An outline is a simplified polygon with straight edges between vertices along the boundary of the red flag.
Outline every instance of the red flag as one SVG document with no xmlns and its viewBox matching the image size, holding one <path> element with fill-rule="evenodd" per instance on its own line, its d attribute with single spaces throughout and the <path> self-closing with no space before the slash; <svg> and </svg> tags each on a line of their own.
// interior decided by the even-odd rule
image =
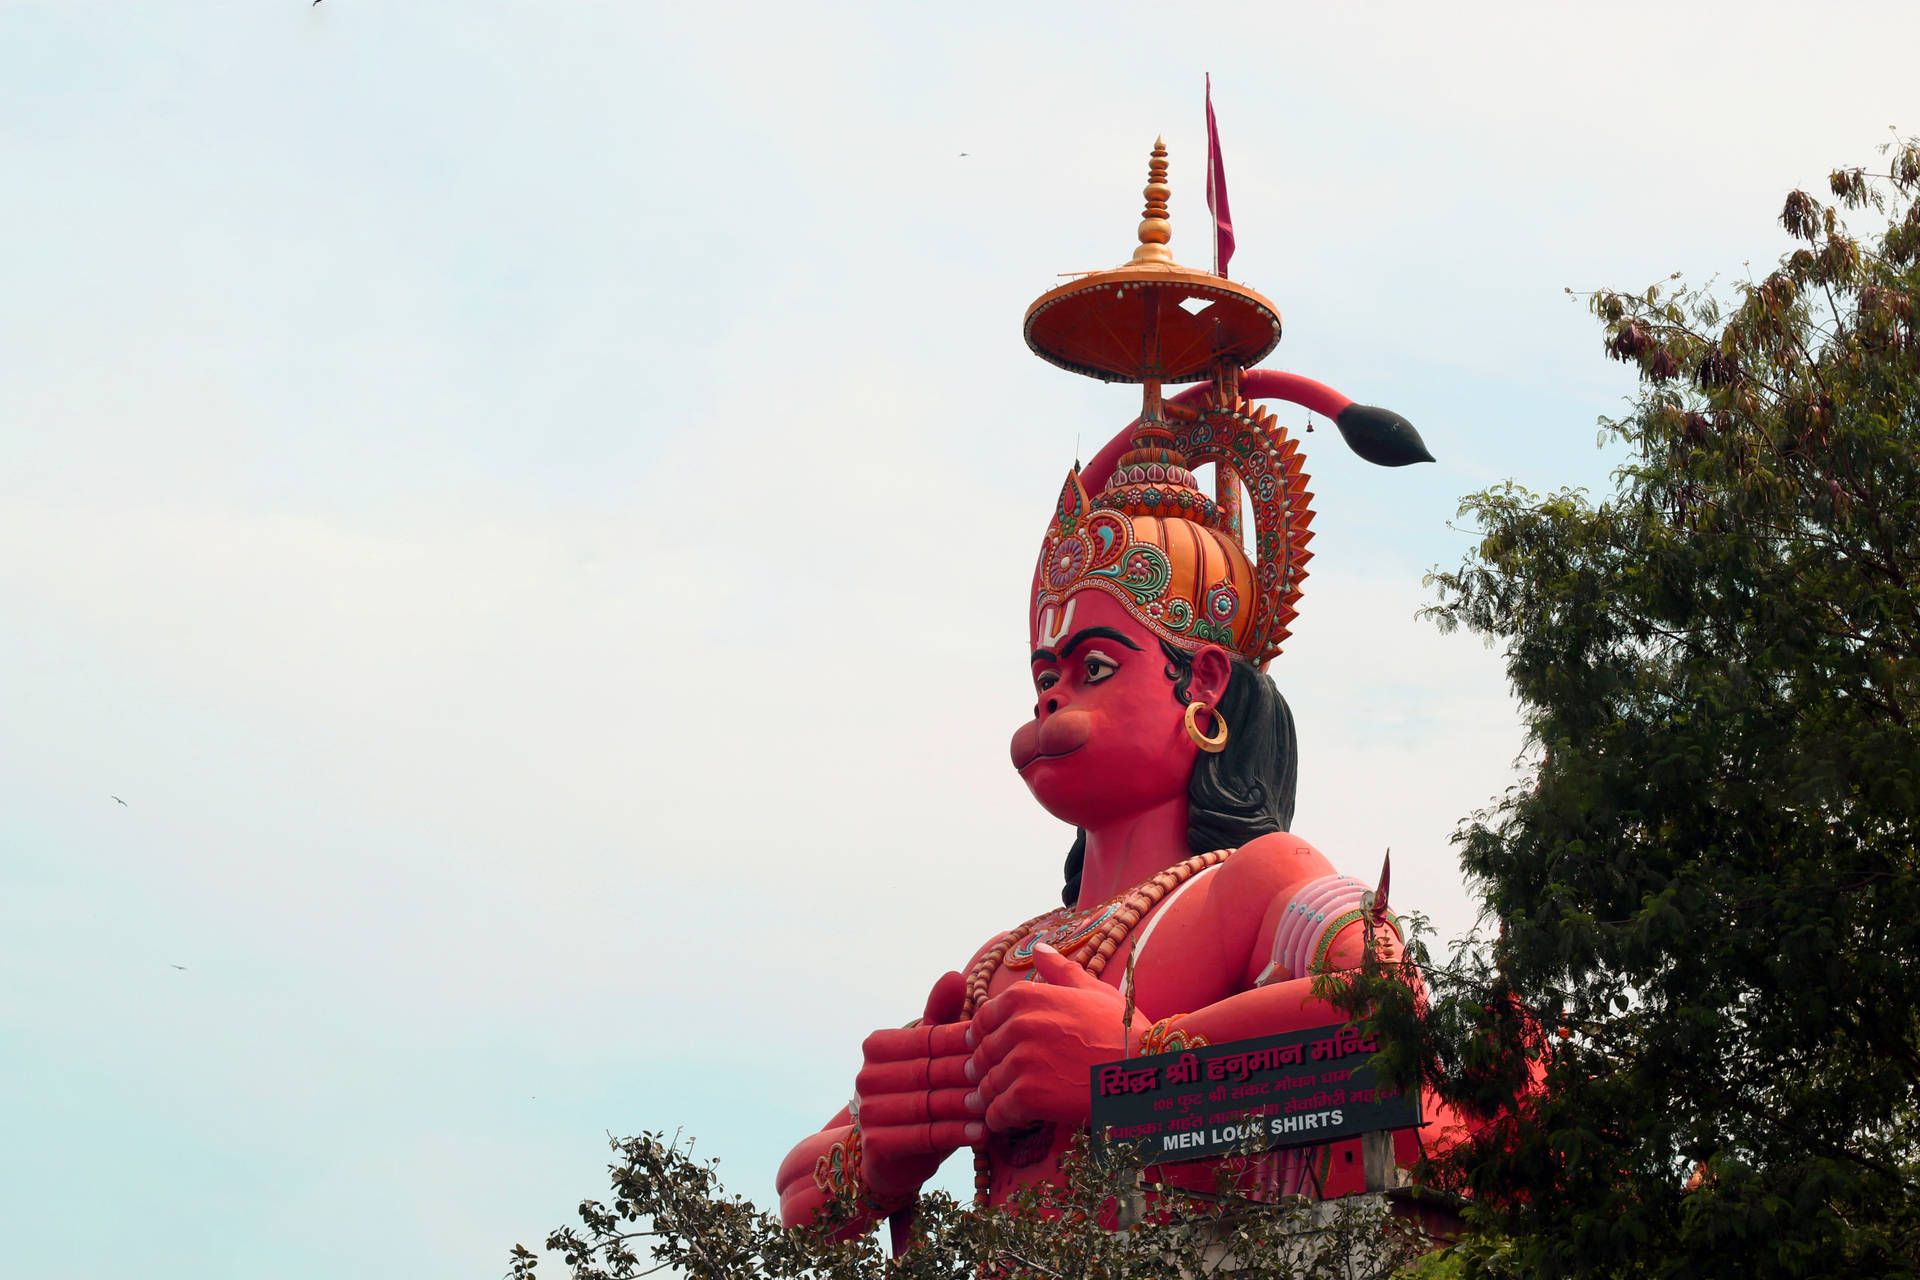
<svg viewBox="0 0 1920 1280">
<path fill-rule="evenodd" d="M 1211 99 L 1210 73 L 1206 81 L 1206 113 L 1208 144 L 1208 165 L 1206 189 L 1207 206 L 1215 224 L 1215 274 L 1227 277 L 1229 262 L 1236 246 L 1228 200 L 1218 131 Z"/>
</svg>

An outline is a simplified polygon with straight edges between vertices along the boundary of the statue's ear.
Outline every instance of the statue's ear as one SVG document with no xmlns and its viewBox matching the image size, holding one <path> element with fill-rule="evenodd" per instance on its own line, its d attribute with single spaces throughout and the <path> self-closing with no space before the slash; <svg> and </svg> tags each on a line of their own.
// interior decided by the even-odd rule
<svg viewBox="0 0 1920 1280">
<path fill-rule="evenodd" d="M 1210 707 L 1218 708 L 1233 674 L 1231 657 L 1225 649 L 1217 645 L 1206 645 L 1196 652 L 1192 664 L 1192 676 L 1188 689 L 1189 699 L 1206 703 Z"/>
</svg>

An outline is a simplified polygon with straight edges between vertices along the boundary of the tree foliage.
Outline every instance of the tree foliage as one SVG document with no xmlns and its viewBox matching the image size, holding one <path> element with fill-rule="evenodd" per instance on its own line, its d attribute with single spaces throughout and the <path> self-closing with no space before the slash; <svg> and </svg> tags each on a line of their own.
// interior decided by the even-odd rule
<svg viewBox="0 0 1920 1280">
<path fill-rule="evenodd" d="M 1415 1223 L 1392 1214 L 1379 1197 L 1316 1203 L 1293 1197 L 1276 1203 L 1255 1202 L 1222 1189 L 1218 1194 L 1141 1192 L 1136 1171 L 1100 1168 L 1078 1155 L 1068 1158 L 1063 1185 L 1037 1188 L 1006 1208 L 976 1209 L 939 1192 L 921 1195 L 915 1216 L 911 1249 L 891 1260 L 877 1233 L 833 1239 L 855 1209 L 850 1199 L 811 1230 L 790 1230 L 721 1186 L 715 1162 L 696 1160 L 689 1146 L 651 1133 L 613 1143 L 612 1199 L 581 1203 L 578 1223 L 550 1232 L 544 1248 L 559 1257 L 571 1280 L 626 1280 L 665 1271 L 695 1280 L 962 1280 L 991 1276 L 1012 1280 L 1151 1280 L 1220 1275 L 1242 1280 L 1384 1280 L 1416 1262 L 1432 1245 Z M 538 1280 L 541 1255 L 516 1245 L 511 1257 L 510 1280 Z M 1422 1278 L 1442 1275 L 1430 1267 L 1416 1272 Z"/>
<path fill-rule="evenodd" d="M 1437 622 L 1499 643 L 1531 741 L 1528 779 L 1457 834 L 1465 868 L 1484 896 L 1488 931 L 1421 975 L 1378 967 L 1347 996 L 1400 1046 L 1399 1069 L 1424 1072 L 1449 1098 L 1494 1120 L 1478 1142 L 1424 1172 L 1474 1197 L 1476 1222 L 1501 1236 L 1470 1270 L 1545 1276 L 1916 1275 L 1920 1267 L 1920 527 L 1920 142 L 1890 143 L 1886 165 L 1834 171 L 1828 201 L 1794 190 L 1779 219 L 1797 245 L 1760 279 L 1591 295 L 1608 356 L 1637 369 L 1640 388 L 1626 416 L 1601 425 L 1628 453 L 1603 501 L 1570 490 L 1540 497 L 1508 484 L 1464 500 L 1482 540 L 1457 570 L 1435 574 Z M 1872 219 L 1872 235 L 1852 235 L 1847 217 Z"/>
</svg>

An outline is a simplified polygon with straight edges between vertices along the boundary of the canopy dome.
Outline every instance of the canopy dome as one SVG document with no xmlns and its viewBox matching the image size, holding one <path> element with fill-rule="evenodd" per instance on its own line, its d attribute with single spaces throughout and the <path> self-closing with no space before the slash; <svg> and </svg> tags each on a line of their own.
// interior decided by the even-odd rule
<svg viewBox="0 0 1920 1280">
<path fill-rule="evenodd" d="M 1166 246 L 1172 234 L 1167 216 L 1166 151 L 1163 139 L 1155 142 L 1145 194 L 1148 203 L 1139 230 L 1140 243 L 1131 260 L 1115 268 L 1089 273 L 1045 293 L 1027 308 L 1023 336 L 1034 353 L 1061 368 L 1109 382 L 1187 383 L 1210 377 L 1223 366 L 1242 370 L 1258 363 L 1275 348 L 1283 331 L 1277 306 L 1256 291 L 1213 273 L 1176 264 Z"/>
</svg>

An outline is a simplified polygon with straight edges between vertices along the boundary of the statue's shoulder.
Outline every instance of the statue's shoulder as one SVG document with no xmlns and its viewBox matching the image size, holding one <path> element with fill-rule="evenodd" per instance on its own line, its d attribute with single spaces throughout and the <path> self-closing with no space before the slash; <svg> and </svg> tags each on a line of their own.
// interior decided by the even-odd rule
<svg viewBox="0 0 1920 1280">
<path fill-rule="evenodd" d="M 1313 845 L 1295 834 L 1283 832 L 1262 836 L 1240 847 L 1218 870 L 1218 880 L 1208 901 L 1218 939 L 1233 963 L 1245 963 L 1247 985 L 1264 969 L 1273 939 L 1287 906 L 1302 889 L 1333 871 L 1331 864 Z"/>
<path fill-rule="evenodd" d="M 1259 837 L 1240 847 L 1220 868 L 1217 892 L 1224 898 L 1258 900 L 1263 906 L 1274 898 L 1333 872 L 1333 867 L 1324 855 L 1306 840 L 1290 832 L 1280 832 Z"/>
</svg>

